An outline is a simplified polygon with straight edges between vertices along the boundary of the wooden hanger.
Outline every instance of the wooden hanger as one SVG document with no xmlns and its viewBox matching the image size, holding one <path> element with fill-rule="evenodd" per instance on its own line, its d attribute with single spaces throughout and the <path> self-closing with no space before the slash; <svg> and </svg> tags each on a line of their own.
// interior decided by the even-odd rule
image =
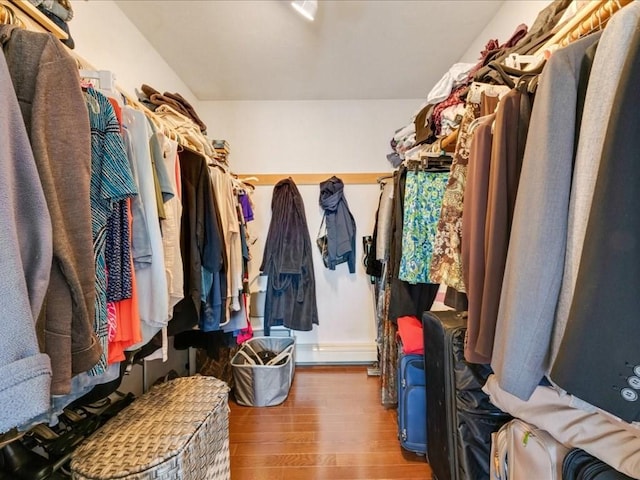
<svg viewBox="0 0 640 480">
<path fill-rule="evenodd" d="M 602 6 L 607 0 L 599 0 L 595 1 L 588 1 L 575 15 L 575 16 L 565 23 L 563 27 L 559 30 L 535 52 L 535 55 L 539 57 L 544 57 L 544 52 L 550 49 L 554 45 L 558 45 L 561 40 L 568 35 L 586 19 L 590 17 L 592 13 Z"/>
<path fill-rule="evenodd" d="M 0 4 L 0 24 L 15 25 L 21 28 L 25 28 L 25 25 L 21 18 L 15 14 L 15 11 L 8 5 Z"/>
<path fill-rule="evenodd" d="M 259 182 L 259 178 L 255 176 L 243 177 L 242 178 L 237 176 L 236 177 L 239 181 L 244 183 L 253 181 L 254 182 Z"/>
<path fill-rule="evenodd" d="M 459 128 L 456 129 L 441 141 L 440 145 L 441 149 L 445 151 L 452 152 L 455 148 L 459 132 Z"/>
<path fill-rule="evenodd" d="M 614 14 L 628 4 L 633 0 L 607 0 L 592 12 L 590 16 L 582 21 L 563 38 L 560 40 L 559 45 L 564 46 L 593 32 L 603 29 Z"/>
<path fill-rule="evenodd" d="M 28 0 L 0 0 L 0 5 L 10 8 L 17 19 L 21 23 L 13 23 L 31 31 L 46 32 L 52 33 L 55 37 L 63 40 L 68 38 L 67 33 L 44 14 Z"/>
</svg>

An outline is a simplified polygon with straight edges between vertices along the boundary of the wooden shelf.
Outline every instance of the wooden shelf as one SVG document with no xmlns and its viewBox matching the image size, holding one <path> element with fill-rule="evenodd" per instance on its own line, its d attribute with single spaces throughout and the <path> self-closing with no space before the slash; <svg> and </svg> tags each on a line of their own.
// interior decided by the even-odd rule
<svg viewBox="0 0 640 480">
<path fill-rule="evenodd" d="M 27 29 L 35 31 L 49 32 L 59 39 L 67 39 L 68 35 L 51 20 L 34 6 L 27 0 L 0 0 L 0 5 L 4 5 L 9 6 L 20 19 L 24 22 Z"/>
<path fill-rule="evenodd" d="M 250 173 L 239 173 L 237 174 L 240 179 L 250 177 L 255 177 L 259 180 L 254 184 L 257 186 L 274 185 L 283 179 L 291 177 L 297 185 L 318 185 L 334 175 L 342 180 L 346 184 L 377 184 L 379 178 L 391 176 L 392 172 L 365 172 L 361 173 L 290 173 L 272 174 Z"/>
</svg>

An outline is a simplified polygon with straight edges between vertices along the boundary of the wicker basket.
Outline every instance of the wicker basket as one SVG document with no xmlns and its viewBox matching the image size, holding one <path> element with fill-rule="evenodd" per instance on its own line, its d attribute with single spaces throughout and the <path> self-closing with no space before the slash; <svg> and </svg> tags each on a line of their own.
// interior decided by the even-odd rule
<svg viewBox="0 0 640 480">
<path fill-rule="evenodd" d="M 71 464 L 72 478 L 79 480 L 110 480 L 115 479 L 138 480 L 213 480 L 230 479 L 228 399 L 229 388 L 224 382 L 212 377 L 193 376 L 174 380 L 157 386 L 139 398 L 95 433 L 74 452 Z"/>
</svg>

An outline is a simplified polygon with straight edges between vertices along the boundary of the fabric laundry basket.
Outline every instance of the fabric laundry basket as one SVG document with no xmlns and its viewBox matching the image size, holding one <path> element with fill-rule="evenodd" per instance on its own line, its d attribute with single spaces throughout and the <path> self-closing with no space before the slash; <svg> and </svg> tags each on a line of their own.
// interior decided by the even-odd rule
<svg viewBox="0 0 640 480">
<path fill-rule="evenodd" d="M 245 342 L 231 360 L 231 365 L 235 382 L 234 393 L 237 403 L 246 406 L 272 406 L 280 404 L 287 398 L 293 379 L 295 371 L 295 337 L 256 337 Z"/>
<path fill-rule="evenodd" d="M 140 397 L 97 431 L 73 453 L 71 464 L 72 479 L 83 480 L 230 480 L 228 386 L 222 381 L 212 377 L 195 376 L 177 379 L 158 385 Z"/>
</svg>

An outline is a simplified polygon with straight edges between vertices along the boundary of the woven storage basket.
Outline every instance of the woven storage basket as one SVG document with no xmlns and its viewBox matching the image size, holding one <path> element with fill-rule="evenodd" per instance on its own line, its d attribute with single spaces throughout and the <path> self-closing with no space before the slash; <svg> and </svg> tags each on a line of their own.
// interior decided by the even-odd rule
<svg viewBox="0 0 640 480">
<path fill-rule="evenodd" d="M 210 377 L 195 376 L 177 379 L 156 386 L 104 425 L 74 452 L 71 463 L 72 478 L 79 480 L 110 480 L 115 479 L 138 480 L 225 480 L 230 479 L 228 386 L 220 380 Z"/>
</svg>

